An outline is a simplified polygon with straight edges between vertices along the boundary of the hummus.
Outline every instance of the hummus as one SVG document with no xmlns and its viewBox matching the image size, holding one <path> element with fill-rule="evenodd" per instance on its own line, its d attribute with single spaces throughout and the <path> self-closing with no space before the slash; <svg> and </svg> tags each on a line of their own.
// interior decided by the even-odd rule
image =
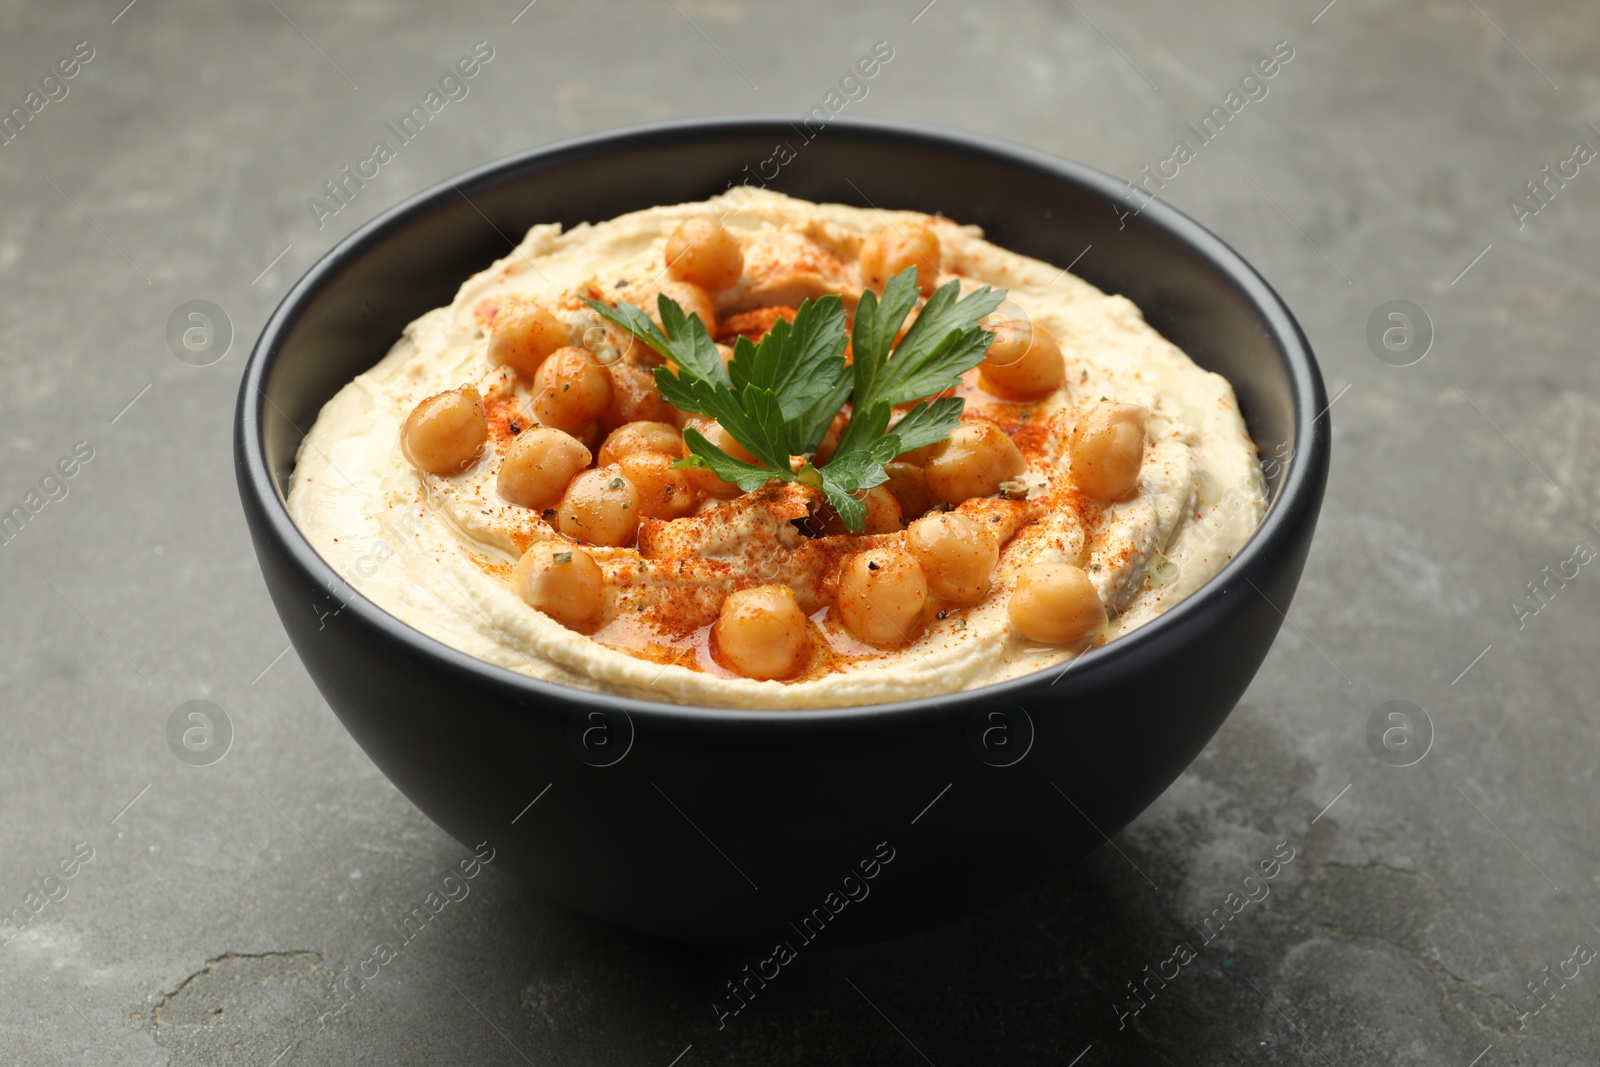
<svg viewBox="0 0 1600 1067">
<path fill-rule="evenodd" d="M 288 504 L 293 519 L 330 566 L 371 601 L 418 630 L 473 656 L 542 680 L 601 692 L 674 703 L 751 708 L 796 708 L 870 704 L 963 690 L 1055 667 L 1156 617 L 1200 587 L 1242 547 L 1260 522 L 1267 502 L 1260 465 L 1228 381 L 1199 367 L 1146 323 L 1137 308 L 1057 267 L 996 247 L 975 227 L 921 214 L 809 203 L 764 190 L 738 189 L 708 202 L 651 208 L 597 224 L 534 226 L 514 252 L 466 281 L 453 302 L 414 321 L 384 359 L 329 400 L 300 448 Z M 710 293 L 718 342 L 759 337 L 806 300 L 836 294 L 852 316 L 863 293 L 862 246 L 880 231 L 924 229 L 938 237 L 938 282 L 1005 290 L 1006 300 L 984 325 L 1009 317 L 1055 339 L 1065 366 L 1060 385 L 1041 396 L 1004 395 L 974 367 L 953 391 L 965 401 L 963 420 L 989 420 L 1014 441 L 1027 466 L 999 492 L 953 505 L 992 533 L 1000 549 L 985 596 L 957 604 L 929 594 L 913 639 L 887 647 L 860 639 L 835 602 L 849 558 L 868 547 L 904 551 L 907 534 L 898 528 L 856 535 L 828 526 L 822 494 L 804 485 L 774 481 L 750 493 L 706 494 L 680 519 L 644 519 L 625 543 L 603 546 L 565 536 L 555 511 L 512 504 L 497 491 L 497 475 L 511 442 L 537 425 L 535 388 L 526 375 L 489 359 L 493 322 L 502 309 L 529 299 L 552 311 L 572 346 L 606 369 L 616 391 L 603 417 L 573 434 L 593 453 L 614 427 L 637 417 L 684 424 L 649 387 L 658 356 L 586 307 L 581 297 L 653 309 L 664 285 L 670 234 L 693 218 L 712 218 L 736 240 L 743 260 L 736 281 Z M 729 668 L 711 633 L 722 604 L 736 590 L 787 585 L 807 617 L 803 665 L 785 678 L 757 680 Z M 517 561 L 532 546 L 552 542 L 591 555 L 603 579 L 603 611 L 593 626 L 570 627 L 530 605 L 513 582 Z M 1007 606 L 1030 572 L 1050 563 L 1079 567 L 1104 609 L 1104 623 L 1070 640 L 1047 645 L 1020 633 Z M 481 450 L 459 473 L 427 474 L 401 445 L 408 418 L 427 397 L 475 386 L 488 430 Z M 1106 404 L 1140 414 L 1143 451 L 1132 490 L 1112 501 L 1085 494 L 1072 462 L 1075 427 Z M 901 498 L 904 524 L 928 506 Z"/>
</svg>

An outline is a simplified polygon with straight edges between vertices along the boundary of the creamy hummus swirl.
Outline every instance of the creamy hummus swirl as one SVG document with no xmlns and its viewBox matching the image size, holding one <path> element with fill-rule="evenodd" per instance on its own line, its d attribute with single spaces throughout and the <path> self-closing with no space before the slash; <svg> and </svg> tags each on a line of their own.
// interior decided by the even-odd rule
<svg viewBox="0 0 1600 1067">
<path fill-rule="evenodd" d="M 1228 381 L 1199 367 L 1146 323 L 1136 307 L 1056 267 L 994 246 L 976 228 L 921 214 L 813 204 L 767 191 L 741 189 L 707 202 L 652 208 L 596 224 L 534 226 L 514 252 L 466 281 L 452 303 L 416 319 L 385 358 L 330 399 L 301 446 L 289 499 L 290 514 L 321 555 L 355 588 L 405 623 L 466 653 L 536 678 L 585 689 L 674 703 L 766 709 L 860 705 L 963 690 L 1062 665 L 1082 651 L 1147 622 L 1191 594 L 1241 548 L 1261 521 L 1266 498 L 1258 460 Z M 862 289 L 856 261 L 863 239 L 885 225 L 925 224 L 938 235 L 944 278 L 1007 290 L 1004 313 L 1055 336 L 1066 359 L 1065 385 L 1026 404 L 989 395 L 971 371 L 960 389 L 968 417 L 988 417 L 1010 433 L 1028 460 L 1027 494 L 967 501 L 957 508 L 996 532 L 1003 545 L 991 592 L 975 605 L 946 605 L 910 645 L 887 650 L 864 644 L 838 623 L 829 606 L 841 559 L 852 547 L 903 540 L 904 534 L 811 538 L 795 525 L 817 502 L 805 487 L 779 482 L 672 522 L 646 521 L 633 548 L 589 548 L 605 576 L 606 619 L 594 633 L 578 633 L 529 606 L 511 588 L 512 567 L 530 543 L 558 538 L 546 514 L 509 504 L 496 493 L 496 471 L 507 442 L 534 421 L 528 382 L 487 360 L 489 318 L 510 298 L 533 298 L 565 315 L 571 343 L 615 357 L 614 342 L 577 298 L 581 293 L 653 307 L 667 237 L 683 220 L 711 215 L 737 237 L 745 256 L 738 282 L 713 295 L 721 323 L 759 322 L 766 310 L 836 293 L 852 309 Z M 825 663 L 793 681 L 755 681 L 723 668 L 710 651 L 706 632 L 727 592 L 763 582 L 789 585 L 830 650 Z M 1090 500 L 1072 484 L 1066 456 L 1073 427 L 1089 406 L 1104 400 L 1139 405 L 1151 413 L 1137 491 L 1108 505 Z M 1091 640 L 1060 648 L 1030 642 L 1008 625 L 1007 602 L 1021 574 L 1041 562 L 1083 566 L 1111 619 Z M 401 452 L 401 426 L 421 399 L 467 384 L 483 394 L 493 432 L 483 458 L 461 475 L 422 474 Z"/>
</svg>

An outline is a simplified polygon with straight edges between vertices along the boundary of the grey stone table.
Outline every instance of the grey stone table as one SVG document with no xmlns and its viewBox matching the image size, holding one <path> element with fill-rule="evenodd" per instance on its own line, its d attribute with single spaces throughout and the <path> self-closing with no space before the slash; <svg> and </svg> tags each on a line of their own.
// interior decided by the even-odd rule
<svg viewBox="0 0 1600 1067">
<path fill-rule="evenodd" d="M 1600 299 L 1597 30 L 1592 4 L 1465 0 L 1115 5 L 1099 0 L 981 5 L 966 0 L 770 5 L 721 0 L 586 4 L 142 0 L 48 5 L 0 4 L 0 294 L 0 513 L 23 509 L 0 541 L 0 658 L 5 678 L 0 784 L 0 1061 L 30 1064 L 896 1064 L 1591 1064 L 1600 1059 L 1600 856 L 1596 812 L 1600 509 Z M 228 436 L 242 356 L 280 294 L 336 239 L 399 198 L 480 162 L 573 134 L 668 117 L 811 109 L 878 40 L 894 57 L 842 110 L 983 130 L 1138 178 L 1224 236 L 1262 269 L 1298 312 L 1328 375 L 1337 457 L 1319 537 L 1287 625 L 1244 701 L 1199 761 L 1145 815 L 1069 875 L 964 924 L 882 947 L 804 956 L 721 1032 L 709 1001 L 737 960 L 618 932 L 541 900 L 490 866 L 347 1005 L 332 990 L 467 853 L 410 806 L 345 735 L 297 662 L 264 593 L 235 499 Z M 492 58 L 337 212 L 323 191 L 480 40 Z M 226 758 L 203 767 L 176 758 L 168 721 L 191 699 L 221 706 L 232 735 Z M 193 299 L 215 303 L 227 316 L 173 349 L 168 318 Z M 1249 901 L 1244 874 L 1276 853 L 1293 858 Z M 1269 80 L 1241 80 L 1278 44 L 1290 57 Z M 1217 106 L 1229 121 L 1205 140 L 1195 133 Z"/>
</svg>

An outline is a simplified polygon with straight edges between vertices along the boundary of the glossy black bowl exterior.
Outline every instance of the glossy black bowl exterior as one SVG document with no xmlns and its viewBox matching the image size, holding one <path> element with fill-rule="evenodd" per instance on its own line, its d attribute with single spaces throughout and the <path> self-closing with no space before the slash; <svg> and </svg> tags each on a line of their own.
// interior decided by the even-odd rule
<svg viewBox="0 0 1600 1067">
<path fill-rule="evenodd" d="M 1172 783 L 1212 736 L 1248 685 L 1277 633 L 1302 571 L 1327 476 L 1329 439 L 1323 387 L 1307 342 L 1281 299 L 1240 256 L 1192 220 L 1158 202 L 1136 215 L 1126 185 L 1082 165 L 971 135 L 901 125 L 835 121 L 818 134 L 777 118 L 673 123 L 570 141 L 494 163 L 410 199 L 350 235 L 293 287 L 264 329 L 246 367 L 237 409 L 236 460 L 240 493 L 267 585 L 305 668 L 358 743 L 411 800 L 464 845 L 492 844 L 495 861 L 552 898 L 622 926 L 686 942 L 765 948 L 842 945 L 897 936 L 968 916 L 1059 870 L 1114 835 Z M 455 651 L 403 625 L 357 593 L 321 559 L 289 519 L 284 500 L 297 447 L 325 401 L 382 356 L 411 319 L 450 300 L 463 279 L 501 255 L 535 222 L 603 220 L 637 208 L 706 198 L 734 183 L 759 182 L 806 199 L 917 209 L 979 224 L 998 245 L 1059 264 L 1136 303 L 1163 334 L 1233 383 L 1262 456 L 1277 457 L 1270 514 L 1249 545 L 1210 584 L 1160 619 L 1058 671 L 954 695 L 858 708 L 784 712 L 713 709 L 609 698 L 537 682 Z"/>
</svg>

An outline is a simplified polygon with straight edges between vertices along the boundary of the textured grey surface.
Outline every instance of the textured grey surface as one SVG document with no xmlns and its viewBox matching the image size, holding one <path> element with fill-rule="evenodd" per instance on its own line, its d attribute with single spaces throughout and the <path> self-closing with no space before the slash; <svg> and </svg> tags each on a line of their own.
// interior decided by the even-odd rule
<svg viewBox="0 0 1600 1067">
<path fill-rule="evenodd" d="M 123 2 L 39 5 L 0 6 L 0 101 L 8 109 L 83 39 L 95 56 L 0 154 L 0 511 L 23 504 L 58 459 L 86 440 L 94 455 L 0 550 L 5 745 L 0 750 L 0 907 L 29 915 L 40 883 L 84 841 L 94 852 L 0 948 L 0 1059 L 30 1064 L 564 1063 L 823 1063 L 1578 1064 L 1600 1060 L 1600 961 L 1584 966 L 1541 1012 L 1527 985 L 1600 940 L 1595 707 L 1600 576 L 1589 565 L 1520 614 L 1510 604 L 1583 542 L 1600 549 L 1600 383 L 1592 343 L 1600 322 L 1600 170 L 1586 165 L 1520 228 L 1506 201 L 1582 139 L 1600 149 L 1596 19 L 1589 4 L 1455 0 L 1284 4 L 931 3 L 772 5 L 706 0 L 627 4 L 489 3 Z M 1007 137 L 1130 176 L 1157 162 L 1274 42 L 1290 41 L 1295 57 L 1162 192 L 1256 262 L 1298 313 L 1322 360 L 1334 405 L 1335 466 L 1319 536 L 1290 622 L 1241 706 L 1195 766 L 1144 816 L 1070 875 L 969 922 L 891 946 L 804 956 L 722 1032 L 710 999 L 739 961 L 634 938 L 540 901 L 490 866 L 338 1014 L 333 989 L 466 854 L 400 797 L 343 732 L 294 658 L 262 587 L 235 498 L 228 443 L 234 390 L 248 344 L 289 283 L 345 232 L 401 197 L 480 162 L 565 136 L 659 118 L 809 108 L 880 38 L 896 55 L 846 113 L 933 121 Z M 478 78 L 321 230 L 305 204 L 480 39 L 495 49 Z M 225 308 L 237 335 L 226 358 L 202 368 L 176 360 L 162 333 L 173 309 L 194 298 Z M 1422 305 L 1437 333 L 1426 359 L 1402 369 L 1375 358 L 1365 334 L 1373 309 L 1396 298 Z M 1380 763 L 1366 739 L 1369 716 L 1390 699 L 1424 706 L 1436 733 L 1427 756 L 1409 768 Z M 165 739 L 173 709 L 197 698 L 222 706 L 236 734 L 224 760 L 202 768 L 179 762 Z M 1210 945 L 1193 929 L 1282 841 L 1296 858 Z M 1119 1028 L 1129 989 L 1183 940 L 1198 954 Z"/>
</svg>

